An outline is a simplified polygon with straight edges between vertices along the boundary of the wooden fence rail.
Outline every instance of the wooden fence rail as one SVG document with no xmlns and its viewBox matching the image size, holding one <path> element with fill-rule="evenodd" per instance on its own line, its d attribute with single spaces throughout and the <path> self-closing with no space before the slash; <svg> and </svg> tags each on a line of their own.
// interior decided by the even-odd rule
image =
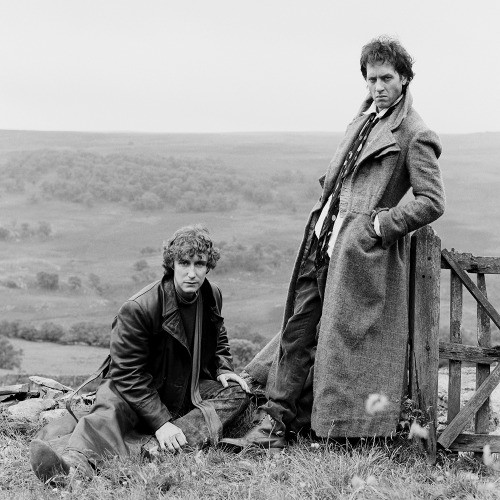
<svg viewBox="0 0 500 500">
<path fill-rule="evenodd" d="M 426 444 L 429 461 L 434 463 L 438 445 L 450 450 L 481 452 L 485 444 L 489 444 L 492 452 L 500 452 L 500 436 L 487 435 L 489 424 L 489 396 L 500 381 L 500 346 L 491 347 L 491 321 L 500 329 L 500 315 L 488 299 L 485 274 L 500 274 L 500 257 L 478 257 L 468 253 L 462 253 L 441 249 L 440 239 L 431 227 L 427 226 L 414 233 L 411 240 L 409 291 L 410 371 L 410 396 L 429 419 L 430 437 Z M 447 359 L 449 364 L 448 409 L 447 427 L 440 435 L 436 435 L 437 421 L 438 359 Z M 477 303 L 477 322 L 478 346 L 462 345 L 463 288 L 473 296 Z M 439 341 L 439 321 L 441 269 L 450 269 L 450 329 L 449 342 Z M 476 363 L 476 391 L 467 403 L 461 408 L 461 371 L 463 362 Z M 462 434 L 464 429 L 474 418 L 474 434 Z M 470 278 L 468 273 L 477 274 L 477 284 Z M 498 365 L 490 372 L 491 366 L 494 362 Z"/>
</svg>

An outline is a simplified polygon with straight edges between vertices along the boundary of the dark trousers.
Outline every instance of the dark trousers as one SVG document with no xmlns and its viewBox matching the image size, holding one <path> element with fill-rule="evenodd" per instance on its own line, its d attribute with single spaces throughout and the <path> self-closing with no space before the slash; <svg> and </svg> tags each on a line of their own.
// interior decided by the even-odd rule
<svg viewBox="0 0 500 500">
<path fill-rule="evenodd" d="M 317 333 L 321 317 L 329 260 L 318 268 L 315 263 L 316 257 L 317 239 L 314 234 L 309 254 L 303 265 L 296 284 L 294 310 L 283 331 L 280 342 L 280 354 L 276 375 L 268 385 L 266 389 L 268 402 L 260 408 L 267 413 L 276 421 L 277 429 L 297 432 L 310 424 L 310 418 L 312 407 L 312 383 L 315 351 L 317 342 Z"/>
<path fill-rule="evenodd" d="M 69 415 L 53 421 L 39 431 L 36 438 L 46 441 L 58 453 L 62 455 L 69 452 L 78 452 L 84 455 L 88 461 L 98 465 L 104 457 L 115 456 L 123 458 L 131 456 L 138 456 L 145 451 L 150 451 L 157 443 L 156 438 L 151 433 L 141 428 L 138 416 L 116 390 L 112 381 L 108 379 L 102 382 L 97 392 L 96 400 L 91 412 L 81 417 L 78 423 Z M 200 394 L 202 398 L 212 403 L 224 428 L 246 409 L 249 403 L 249 397 L 238 384 L 229 381 L 229 387 L 223 388 L 220 382 L 212 380 L 200 380 Z M 209 432 L 202 413 L 197 407 L 171 422 L 183 431 L 190 447 L 197 448 L 207 444 L 209 440 Z"/>
</svg>

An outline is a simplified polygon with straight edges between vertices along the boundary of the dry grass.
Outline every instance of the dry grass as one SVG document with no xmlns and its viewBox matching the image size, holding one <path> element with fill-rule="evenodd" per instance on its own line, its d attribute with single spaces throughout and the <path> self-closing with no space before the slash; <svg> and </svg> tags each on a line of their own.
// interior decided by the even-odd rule
<svg viewBox="0 0 500 500">
<path fill-rule="evenodd" d="M 166 454 L 152 461 L 109 460 L 100 472 L 90 482 L 73 479 L 66 487 L 56 489 L 42 484 L 31 471 L 28 459 L 28 444 L 37 427 L 15 428 L 4 419 L 0 419 L 0 499 L 57 499 L 105 500 L 112 499 L 131 500 L 164 498 L 203 499 L 391 499 L 500 499 L 500 475 L 465 456 L 458 458 L 441 455 L 437 466 L 428 466 L 418 448 L 400 436 L 391 442 L 366 440 L 355 446 L 342 446 L 331 443 L 316 443 L 303 438 L 283 452 L 274 455 L 262 450 L 248 450 L 238 454 L 231 454 L 219 449 L 209 449 L 202 451 L 187 451 L 177 455 Z"/>
</svg>

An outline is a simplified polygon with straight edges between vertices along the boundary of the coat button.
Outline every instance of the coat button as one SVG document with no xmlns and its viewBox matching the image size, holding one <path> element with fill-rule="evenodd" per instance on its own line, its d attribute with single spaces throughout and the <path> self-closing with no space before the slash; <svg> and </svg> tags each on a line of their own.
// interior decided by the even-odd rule
<svg viewBox="0 0 500 500">
<path fill-rule="evenodd" d="M 332 220 L 334 223 L 337 217 L 336 215 L 332 215 L 331 220 L 332 218 Z"/>
</svg>

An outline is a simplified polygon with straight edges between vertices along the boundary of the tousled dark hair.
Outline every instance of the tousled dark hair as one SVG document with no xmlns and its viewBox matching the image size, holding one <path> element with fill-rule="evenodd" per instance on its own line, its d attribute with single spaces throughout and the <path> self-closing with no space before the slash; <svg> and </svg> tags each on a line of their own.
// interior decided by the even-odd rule
<svg viewBox="0 0 500 500">
<path fill-rule="evenodd" d="M 216 267 L 216 264 L 220 257 L 220 252 L 218 248 L 214 247 L 207 228 L 201 225 L 185 226 L 177 230 L 172 237 L 163 244 L 163 263 L 164 273 L 169 273 L 173 270 L 175 260 L 180 260 L 188 257 L 191 258 L 195 255 L 207 254 L 207 269 L 210 270 Z"/>
<path fill-rule="evenodd" d="M 392 64 L 399 75 L 407 78 L 407 84 L 413 79 L 414 75 L 412 68 L 414 60 L 398 40 L 384 35 L 371 40 L 368 44 L 364 45 L 361 52 L 360 67 L 363 78 L 366 79 L 367 73 L 367 64 L 384 63 L 388 63 Z"/>
</svg>

